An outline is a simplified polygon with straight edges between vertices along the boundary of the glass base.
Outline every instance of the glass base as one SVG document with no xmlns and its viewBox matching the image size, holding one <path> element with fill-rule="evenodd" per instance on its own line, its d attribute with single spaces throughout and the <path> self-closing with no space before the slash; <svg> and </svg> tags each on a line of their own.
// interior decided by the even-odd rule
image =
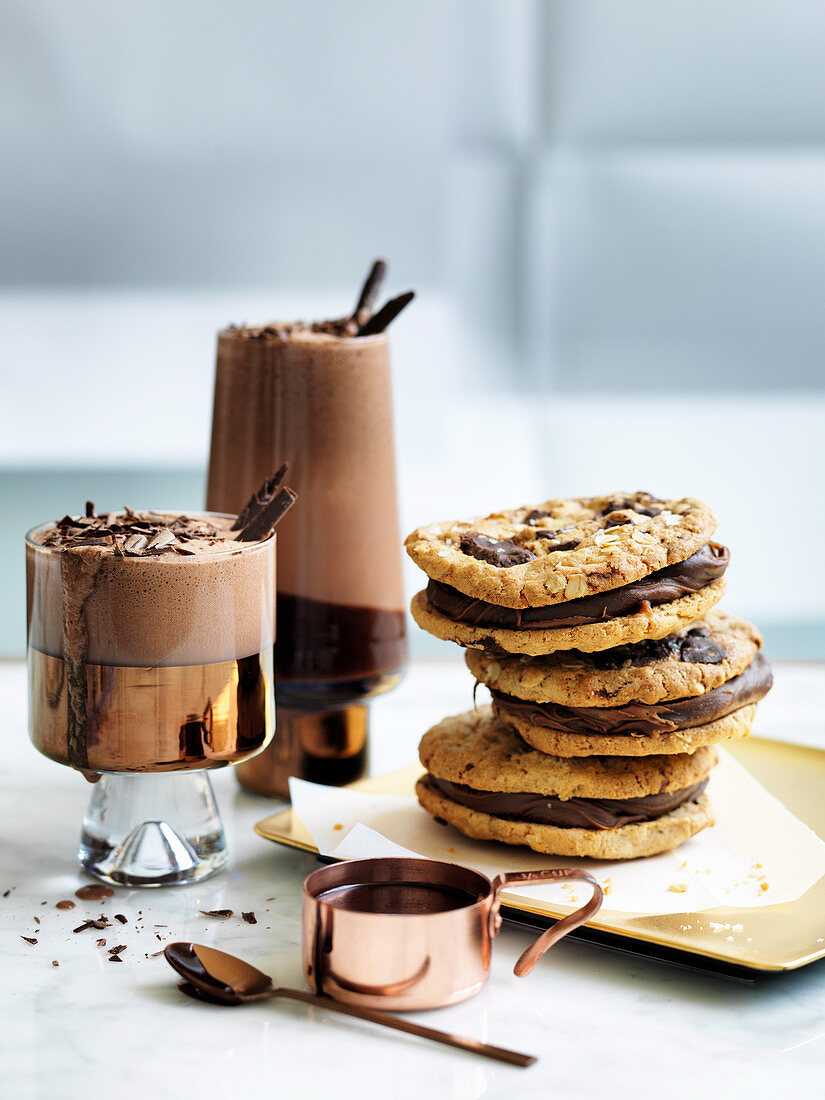
<svg viewBox="0 0 825 1100">
<path fill-rule="evenodd" d="M 289 800 L 289 776 L 297 777 L 311 782 L 333 786 L 342 786 L 364 777 L 368 769 L 368 706 L 352 705 L 336 709 L 318 710 L 300 710 L 278 705 L 275 735 L 266 750 L 238 764 L 235 774 L 242 787 L 250 792 Z"/>
<path fill-rule="evenodd" d="M 79 862 L 84 869 L 98 878 L 117 886 L 150 887 L 187 884 L 202 880 L 222 869 L 227 861 L 225 835 L 207 771 L 104 775 L 95 785 L 84 819 L 78 851 Z"/>
</svg>

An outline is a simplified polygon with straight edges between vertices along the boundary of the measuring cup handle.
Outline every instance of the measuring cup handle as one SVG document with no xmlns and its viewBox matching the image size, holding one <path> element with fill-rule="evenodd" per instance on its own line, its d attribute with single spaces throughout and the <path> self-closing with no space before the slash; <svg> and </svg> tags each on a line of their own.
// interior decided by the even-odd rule
<svg viewBox="0 0 825 1100">
<path fill-rule="evenodd" d="M 548 869 L 535 871 L 501 873 L 493 880 L 494 896 L 495 931 L 501 926 L 498 912 L 501 902 L 501 892 L 506 886 L 518 883 L 575 880 L 588 884 L 593 890 L 592 896 L 585 905 L 557 922 L 543 933 L 521 956 L 515 964 L 514 973 L 520 977 L 527 975 L 547 950 L 567 934 L 587 921 L 600 909 L 603 899 L 603 892 L 597 880 L 587 871 L 575 869 Z"/>
</svg>

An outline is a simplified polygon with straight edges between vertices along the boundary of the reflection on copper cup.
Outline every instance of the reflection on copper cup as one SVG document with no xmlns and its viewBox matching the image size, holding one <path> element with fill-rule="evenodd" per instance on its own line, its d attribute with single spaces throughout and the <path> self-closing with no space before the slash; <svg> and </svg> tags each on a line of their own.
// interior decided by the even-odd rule
<svg viewBox="0 0 825 1100">
<path fill-rule="evenodd" d="M 524 977 L 550 946 L 594 915 L 602 905 L 602 889 L 590 873 L 575 868 L 503 873 L 491 881 L 482 874 L 458 865 L 416 858 L 378 858 L 338 863 L 313 872 L 304 880 L 302 909 L 303 965 L 306 979 L 316 992 L 346 1003 L 381 1009 L 412 1010 L 440 1007 L 461 1001 L 480 991 L 489 976 L 492 942 L 501 927 L 501 892 L 506 886 L 517 883 L 579 880 L 591 886 L 594 896 L 583 906 L 543 933 L 520 957 L 513 972 Z"/>
</svg>

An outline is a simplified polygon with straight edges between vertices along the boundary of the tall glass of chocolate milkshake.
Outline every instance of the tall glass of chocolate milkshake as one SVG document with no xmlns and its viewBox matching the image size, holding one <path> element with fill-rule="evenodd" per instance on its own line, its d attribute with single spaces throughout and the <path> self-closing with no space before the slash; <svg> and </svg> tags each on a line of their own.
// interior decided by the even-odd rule
<svg viewBox="0 0 825 1100">
<path fill-rule="evenodd" d="M 277 731 L 270 748 L 237 770 L 241 785 L 261 793 L 288 797 L 288 776 L 337 785 L 359 778 L 367 768 L 367 700 L 399 682 L 406 659 L 405 619 L 396 493 L 389 349 L 385 326 L 413 295 L 400 296 L 373 315 L 371 307 L 384 271 L 380 260 L 374 267 L 351 318 L 315 323 L 275 323 L 256 328 L 229 328 L 219 334 L 207 500 L 208 509 L 234 511 L 266 471 L 288 462 L 290 483 L 298 490 L 299 502 L 279 527 L 276 671 Z"/>
<path fill-rule="evenodd" d="M 26 537 L 30 737 L 42 754 L 79 770 L 95 784 L 78 851 L 83 868 L 116 884 L 151 886 L 196 881 L 221 868 L 227 859 L 224 834 L 206 770 L 240 761 L 268 744 L 273 732 L 272 679 L 275 595 L 275 536 L 245 538 L 250 529 L 237 529 L 234 516 L 126 511 L 96 517 L 90 504 L 85 515 L 35 527 Z"/>
</svg>

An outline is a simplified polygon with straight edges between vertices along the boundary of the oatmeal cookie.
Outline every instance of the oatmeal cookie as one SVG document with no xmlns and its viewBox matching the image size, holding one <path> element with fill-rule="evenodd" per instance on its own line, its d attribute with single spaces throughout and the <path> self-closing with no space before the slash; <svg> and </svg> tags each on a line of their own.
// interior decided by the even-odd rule
<svg viewBox="0 0 825 1100">
<path fill-rule="evenodd" d="M 722 576 L 696 591 L 657 606 L 645 606 L 631 614 L 584 625 L 524 629 L 482 625 L 456 621 L 433 607 L 424 590 L 414 597 L 411 606 L 412 617 L 420 627 L 437 637 L 469 648 L 485 650 L 492 653 L 540 656 L 571 649 L 587 652 L 604 650 L 649 639 L 660 639 L 684 629 L 705 616 L 724 594 L 725 582 Z"/>
<path fill-rule="evenodd" d="M 421 806 L 436 818 L 453 826 L 465 835 L 473 838 L 529 847 L 535 851 L 558 856 L 583 857 L 601 860 L 627 859 L 649 856 L 673 849 L 703 829 L 714 824 L 714 817 L 708 796 L 704 793 L 656 819 L 607 829 L 566 828 L 504 818 L 462 805 L 441 794 L 426 775 L 417 782 L 416 791 Z"/>
<path fill-rule="evenodd" d="M 523 700 L 574 707 L 615 707 L 631 703 L 654 704 L 661 701 L 703 695 L 744 672 L 762 646 L 762 636 L 755 626 L 715 607 L 703 619 L 676 633 L 661 638 L 591 653 L 560 651 L 541 657 L 495 656 L 472 648 L 466 652 L 466 664 L 477 680 L 491 688 Z"/>
<path fill-rule="evenodd" d="M 707 504 L 695 499 L 663 500 L 644 492 L 584 498 L 559 499 L 499 512 L 465 522 L 449 521 L 418 528 L 405 541 L 407 552 L 430 579 L 464 594 L 500 607 L 520 609 L 550 606 L 619 588 L 688 559 L 708 543 L 717 523 Z"/>
</svg>

